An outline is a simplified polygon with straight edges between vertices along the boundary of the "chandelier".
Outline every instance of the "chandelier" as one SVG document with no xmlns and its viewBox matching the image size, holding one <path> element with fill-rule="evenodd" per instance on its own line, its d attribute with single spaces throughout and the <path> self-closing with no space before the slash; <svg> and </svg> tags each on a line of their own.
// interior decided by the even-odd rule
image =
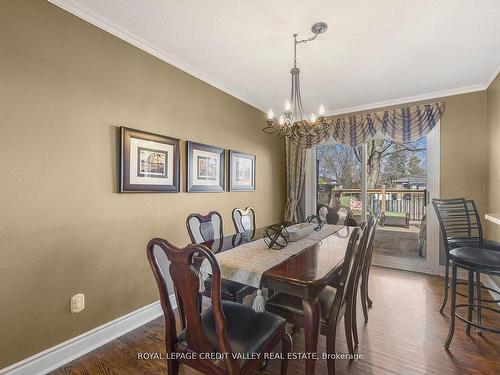
<svg viewBox="0 0 500 375">
<path fill-rule="evenodd" d="M 322 22 L 318 22 L 313 25 L 311 29 L 314 36 L 306 39 L 297 40 L 297 34 L 293 34 L 294 42 L 294 52 L 293 67 L 290 72 L 292 76 L 290 99 L 285 101 L 283 114 L 276 120 L 272 109 L 269 110 L 268 115 L 267 124 L 262 130 L 269 134 L 275 134 L 280 138 L 286 137 L 295 143 L 299 143 L 299 140 L 304 137 L 318 137 L 332 126 L 326 122 L 324 105 L 320 104 L 317 116 L 314 112 L 308 118 L 305 114 L 302 106 L 299 77 L 300 70 L 297 66 L 297 45 L 309 42 L 316 39 L 318 35 L 324 33 L 328 27 L 326 23 Z"/>
</svg>

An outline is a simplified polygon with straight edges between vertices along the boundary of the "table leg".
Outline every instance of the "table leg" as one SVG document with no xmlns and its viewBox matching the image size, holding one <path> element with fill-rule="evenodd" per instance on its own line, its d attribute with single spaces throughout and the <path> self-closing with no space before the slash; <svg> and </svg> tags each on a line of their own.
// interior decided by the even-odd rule
<svg viewBox="0 0 500 375">
<path fill-rule="evenodd" d="M 320 325 L 320 306 L 318 298 L 307 300 L 303 300 L 304 320 L 305 346 L 305 352 L 310 353 L 317 353 L 318 340 Z M 305 375 L 313 375 L 315 372 L 315 365 L 316 360 L 311 358 L 312 359 L 306 359 L 305 368 Z"/>
</svg>

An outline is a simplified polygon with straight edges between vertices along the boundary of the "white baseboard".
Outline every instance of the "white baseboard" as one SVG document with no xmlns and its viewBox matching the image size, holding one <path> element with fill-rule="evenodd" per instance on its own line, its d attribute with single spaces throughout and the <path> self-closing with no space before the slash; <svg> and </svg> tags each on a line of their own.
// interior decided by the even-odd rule
<svg viewBox="0 0 500 375">
<path fill-rule="evenodd" d="M 499 290 L 500 286 L 495 283 L 491 278 L 490 276 L 485 274 L 481 274 L 481 281 L 483 285 L 493 289 Z M 468 278 L 468 273 L 469 272 L 464 269 L 458 268 L 457 271 L 457 278 L 463 280 L 467 280 Z M 500 298 L 498 294 L 493 293 L 492 291 L 488 291 L 492 297 L 494 299 L 498 299 Z M 440 266 L 440 276 L 444 276 L 445 272 L 445 266 Z M 449 275 L 451 280 L 451 266 Z M 500 306 L 500 302 L 496 303 Z"/>
<path fill-rule="evenodd" d="M 161 316 L 163 313 L 159 300 L 155 302 L 93 329 L 34 355 L 0 370 L 0 375 L 43 375 L 119 337 Z M 170 300 L 173 308 L 177 308 L 175 295 L 171 295 Z"/>
</svg>

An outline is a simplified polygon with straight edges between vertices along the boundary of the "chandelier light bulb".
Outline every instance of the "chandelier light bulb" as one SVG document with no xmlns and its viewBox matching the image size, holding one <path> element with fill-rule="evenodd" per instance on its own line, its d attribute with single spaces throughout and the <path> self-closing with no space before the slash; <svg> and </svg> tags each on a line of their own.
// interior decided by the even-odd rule
<svg viewBox="0 0 500 375">
<path fill-rule="evenodd" d="M 267 116 L 269 120 L 272 120 L 274 116 L 273 111 L 272 109 L 269 109 Z"/>
<path fill-rule="evenodd" d="M 319 115 L 322 116 L 325 114 L 325 109 L 323 105 L 321 104 L 318 111 Z"/>
<path fill-rule="evenodd" d="M 316 115 L 313 113 L 312 112 L 310 119 L 312 123 L 316 122 Z"/>
<path fill-rule="evenodd" d="M 289 100 L 287 99 L 284 106 L 285 111 L 288 112 L 291 110 L 291 104 Z"/>
<path fill-rule="evenodd" d="M 279 124 L 282 125 L 283 125 L 285 121 L 283 115 L 281 115 L 279 119 Z"/>
</svg>

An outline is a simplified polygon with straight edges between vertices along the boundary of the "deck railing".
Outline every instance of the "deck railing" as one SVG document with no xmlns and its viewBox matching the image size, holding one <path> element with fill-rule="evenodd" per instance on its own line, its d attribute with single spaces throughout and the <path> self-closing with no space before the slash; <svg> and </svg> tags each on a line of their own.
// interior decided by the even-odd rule
<svg viewBox="0 0 500 375">
<path fill-rule="evenodd" d="M 410 220 L 418 221 L 422 220 L 426 207 L 426 189 L 395 189 L 382 187 L 381 189 L 367 189 L 368 211 L 373 213 L 388 212 L 410 213 Z M 332 207 L 340 204 L 340 197 L 352 197 L 357 200 L 361 200 L 361 189 L 332 188 L 331 185 L 319 185 L 318 198 L 318 203 L 328 205 Z"/>
</svg>

